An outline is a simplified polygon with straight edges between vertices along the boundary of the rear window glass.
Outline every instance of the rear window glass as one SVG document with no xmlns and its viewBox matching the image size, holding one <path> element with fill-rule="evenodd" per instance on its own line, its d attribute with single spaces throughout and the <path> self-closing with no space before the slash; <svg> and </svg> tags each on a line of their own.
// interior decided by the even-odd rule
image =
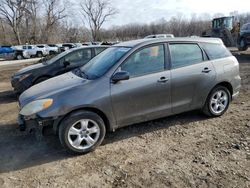
<svg viewBox="0 0 250 188">
<path fill-rule="evenodd" d="M 230 52 L 224 45 L 220 44 L 207 43 L 203 43 L 202 46 L 211 60 L 223 58 L 228 57 L 233 55 Z"/>
</svg>

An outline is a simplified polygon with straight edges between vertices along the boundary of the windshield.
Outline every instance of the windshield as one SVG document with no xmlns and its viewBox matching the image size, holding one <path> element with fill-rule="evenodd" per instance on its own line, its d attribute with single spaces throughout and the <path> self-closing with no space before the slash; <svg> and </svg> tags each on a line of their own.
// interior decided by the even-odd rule
<svg viewBox="0 0 250 188">
<path fill-rule="evenodd" d="M 120 60 L 131 48 L 125 47 L 111 47 L 105 50 L 97 56 L 90 61 L 84 66 L 81 69 L 82 73 L 83 71 L 86 76 L 87 74 L 88 79 L 95 79 L 100 77 L 105 74 L 108 70 Z"/>
<path fill-rule="evenodd" d="M 50 59 L 46 61 L 46 60 L 42 63 L 48 65 L 53 63 L 60 59 L 61 58 L 75 50 L 76 49 L 71 49 L 73 50 L 68 50 L 63 52 L 58 55 L 57 55 Z"/>
</svg>

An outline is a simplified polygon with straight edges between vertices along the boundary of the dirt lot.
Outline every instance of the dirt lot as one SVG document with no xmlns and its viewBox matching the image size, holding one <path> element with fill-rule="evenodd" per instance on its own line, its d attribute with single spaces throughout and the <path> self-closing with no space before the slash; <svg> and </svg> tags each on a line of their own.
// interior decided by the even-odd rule
<svg viewBox="0 0 250 188">
<path fill-rule="evenodd" d="M 11 74 L 16 71 L 17 67 L 0 71 L 0 187 L 126 187 L 241 187 L 250 187 L 250 52 L 242 54 L 234 51 L 239 60 L 243 87 L 239 97 L 233 102 L 228 111 L 222 118 L 210 119 L 197 112 L 191 112 L 146 123 L 135 125 L 118 130 L 114 133 L 109 133 L 105 139 L 105 143 L 92 153 L 82 156 L 71 156 L 65 153 L 56 137 L 52 135 L 48 136 L 41 142 L 37 142 L 33 134 L 19 132 L 16 122 L 18 110 L 17 103 L 9 81 Z"/>
</svg>

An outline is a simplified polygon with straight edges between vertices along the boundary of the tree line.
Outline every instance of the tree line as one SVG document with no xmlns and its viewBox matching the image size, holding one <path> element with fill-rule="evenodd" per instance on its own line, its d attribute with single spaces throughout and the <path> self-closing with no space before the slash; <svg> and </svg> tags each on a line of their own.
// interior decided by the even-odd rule
<svg viewBox="0 0 250 188">
<path fill-rule="evenodd" d="M 166 33 L 171 33 L 178 37 L 185 36 L 200 36 L 203 31 L 208 30 L 211 26 L 211 18 L 208 14 L 201 16 L 192 15 L 191 18 L 187 19 L 182 15 L 178 15 L 169 19 L 170 20 L 161 19 L 149 24 L 142 24 L 134 23 L 121 26 L 113 26 L 107 29 L 103 29 L 103 25 L 108 19 L 112 19 L 115 15 L 120 13 L 112 6 L 111 0 L 83 0 L 77 1 L 75 6 L 79 7 L 75 14 L 82 20 L 82 23 L 75 24 L 74 21 L 68 21 L 72 16 L 72 12 L 68 11 L 72 8 L 74 2 L 61 0 L 0 0 L 0 44 L 11 45 L 15 45 L 28 43 L 32 44 L 45 43 L 82 42 L 87 41 L 122 41 L 140 38 L 153 34 Z M 247 13 L 243 14 L 236 14 L 241 24 L 248 22 L 250 22 L 250 14 Z M 220 15 L 213 15 L 219 17 Z"/>
</svg>

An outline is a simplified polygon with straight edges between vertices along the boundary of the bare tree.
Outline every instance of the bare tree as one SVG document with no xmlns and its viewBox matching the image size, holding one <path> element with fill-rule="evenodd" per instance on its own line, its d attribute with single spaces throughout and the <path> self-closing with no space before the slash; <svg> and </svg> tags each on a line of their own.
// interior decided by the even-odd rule
<svg viewBox="0 0 250 188">
<path fill-rule="evenodd" d="M 115 8 L 113 7 L 112 6 L 109 0 L 82 0 L 82 1 L 80 4 L 84 18 L 86 19 L 91 30 L 92 36 L 94 41 L 100 40 L 100 32 L 101 28 L 108 18 L 116 14 L 117 12 Z"/>
<path fill-rule="evenodd" d="M 43 5 L 44 3 L 46 13 L 45 17 L 46 21 L 44 30 L 45 32 L 45 38 L 44 42 L 49 42 L 50 40 L 50 36 L 55 25 L 58 24 L 58 21 L 66 17 L 65 11 L 65 7 L 63 6 L 61 6 L 61 0 L 43 0 Z"/>
<path fill-rule="evenodd" d="M 20 27 L 22 23 L 22 20 L 26 11 L 27 1 L 28 0 L 0 0 L 0 14 L 7 22 L 11 27 L 15 35 L 18 44 L 21 44 L 20 31 Z"/>
<path fill-rule="evenodd" d="M 37 32 L 38 18 L 38 14 L 39 0 L 28 0 L 28 2 L 24 18 L 25 22 L 25 32 L 23 37 L 26 38 L 26 42 L 32 43 L 36 43 L 37 41 Z"/>
</svg>

